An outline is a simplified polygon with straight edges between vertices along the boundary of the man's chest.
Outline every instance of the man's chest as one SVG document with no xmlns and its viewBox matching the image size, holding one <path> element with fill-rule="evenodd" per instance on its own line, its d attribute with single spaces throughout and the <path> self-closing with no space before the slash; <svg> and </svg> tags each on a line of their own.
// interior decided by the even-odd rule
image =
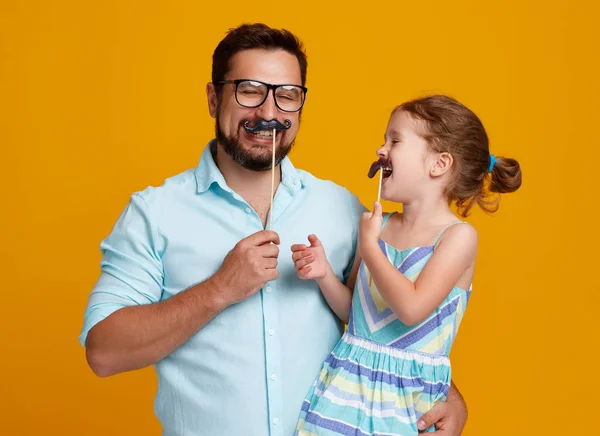
<svg viewBox="0 0 600 436">
<path fill-rule="evenodd" d="M 170 223 L 170 228 L 164 230 L 168 236 L 162 258 L 165 291 L 174 294 L 196 283 L 206 280 L 218 270 L 229 251 L 241 240 L 252 234 L 263 230 L 263 225 L 257 213 L 249 206 L 243 207 L 213 209 L 207 208 L 188 214 L 183 214 L 176 220 Z M 343 271 L 352 255 L 353 238 L 352 223 L 347 219 L 340 219 L 313 209 L 304 210 L 289 208 L 285 213 L 274 214 L 273 229 L 280 237 L 278 264 L 280 276 L 284 278 L 295 274 L 290 245 L 301 243 L 308 244 L 308 234 L 316 234 L 322 242 L 334 270 Z"/>
</svg>

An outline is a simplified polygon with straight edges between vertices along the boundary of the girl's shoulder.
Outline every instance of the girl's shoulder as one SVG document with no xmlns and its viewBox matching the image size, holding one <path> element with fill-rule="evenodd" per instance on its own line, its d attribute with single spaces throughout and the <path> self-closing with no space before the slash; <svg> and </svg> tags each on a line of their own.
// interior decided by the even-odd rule
<svg viewBox="0 0 600 436">
<path fill-rule="evenodd" d="M 444 228 L 436 239 L 434 244 L 437 248 L 441 243 L 452 244 L 459 244 L 476 248 L 478 243 L 478 233 L 475 227 L 470 223 L 463 221 L 456 221 L 450 223 L 446 226 Z"/>
</svg>

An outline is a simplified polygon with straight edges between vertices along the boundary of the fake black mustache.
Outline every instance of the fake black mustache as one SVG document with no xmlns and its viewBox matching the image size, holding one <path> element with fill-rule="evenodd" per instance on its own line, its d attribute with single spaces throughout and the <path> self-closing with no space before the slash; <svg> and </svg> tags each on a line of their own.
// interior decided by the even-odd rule
<svg viewBox="0 0 600 436">
<path fill-rule="evenodd" d="M 280 123 L 277 119 L 273 119 L 269 121 L 260 120 L 253 125 L 255 126 L 250 126 L 250 121 L 245 121 L 243 125 L 246 132 L 251 133 L 259 131 L 270 130 L 286 130 L 290 128 L 293 123 L 289 120 L 284 120 L 285 124 Z"/>
<path fill-rule="evenodd" d="M 369 170 L 368 175 L 369 178 L 373 178 L 378 171 L 382 168 L 386 166 L 386 165 L 389 161 L 388 159 L 380 158 L 379 160 L 373 163 L 372 164 Z"/>
</svg>

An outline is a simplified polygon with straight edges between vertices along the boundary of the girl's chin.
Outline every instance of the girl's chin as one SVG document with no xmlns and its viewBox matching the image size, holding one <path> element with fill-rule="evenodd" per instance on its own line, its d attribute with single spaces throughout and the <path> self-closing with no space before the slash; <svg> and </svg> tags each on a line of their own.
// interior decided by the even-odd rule
<svg viewBox="0 0 600 436">
<path fill-rule="evenodd" d="M 401 203 L 405 200 L 397 193 L 393 192 L 389 189 L 383 189 L 382 187 L 381 198 L 382 201 L 386 201 L 398 203 Z"/>
<path fill-rule="evenodd" d="M 390 201 L 394 196 L 393 190 L 391 185 L 388 185 L 382 184 L 381 193 L 381 199 L 383 200 Z"/>
</svg>

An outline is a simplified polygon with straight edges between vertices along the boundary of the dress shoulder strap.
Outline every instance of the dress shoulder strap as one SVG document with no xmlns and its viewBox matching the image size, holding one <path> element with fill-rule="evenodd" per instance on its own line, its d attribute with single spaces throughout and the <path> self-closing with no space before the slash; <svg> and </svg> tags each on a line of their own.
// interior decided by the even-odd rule
<svg viewBox="0 0 600 436">
<path fill-rule="evenodd" d="M 387 222 L 391 216 L 398 212 L 394 212 L 387 214 L 383 217 L 382 229 L 383 231 L 383 229 L 387 223 Z"/>
<path fill-rule="evenodd" d="M 435 239 L 432 245 L 435 246 L 439 240 L 443 235 L 447 229 L 454 225 L 459 224 L 463 224 L 467 222 L 459 220 L 458 220 L 456 221 L 451 223 L 444 227 L 437 237 Z"/>
</svg>

